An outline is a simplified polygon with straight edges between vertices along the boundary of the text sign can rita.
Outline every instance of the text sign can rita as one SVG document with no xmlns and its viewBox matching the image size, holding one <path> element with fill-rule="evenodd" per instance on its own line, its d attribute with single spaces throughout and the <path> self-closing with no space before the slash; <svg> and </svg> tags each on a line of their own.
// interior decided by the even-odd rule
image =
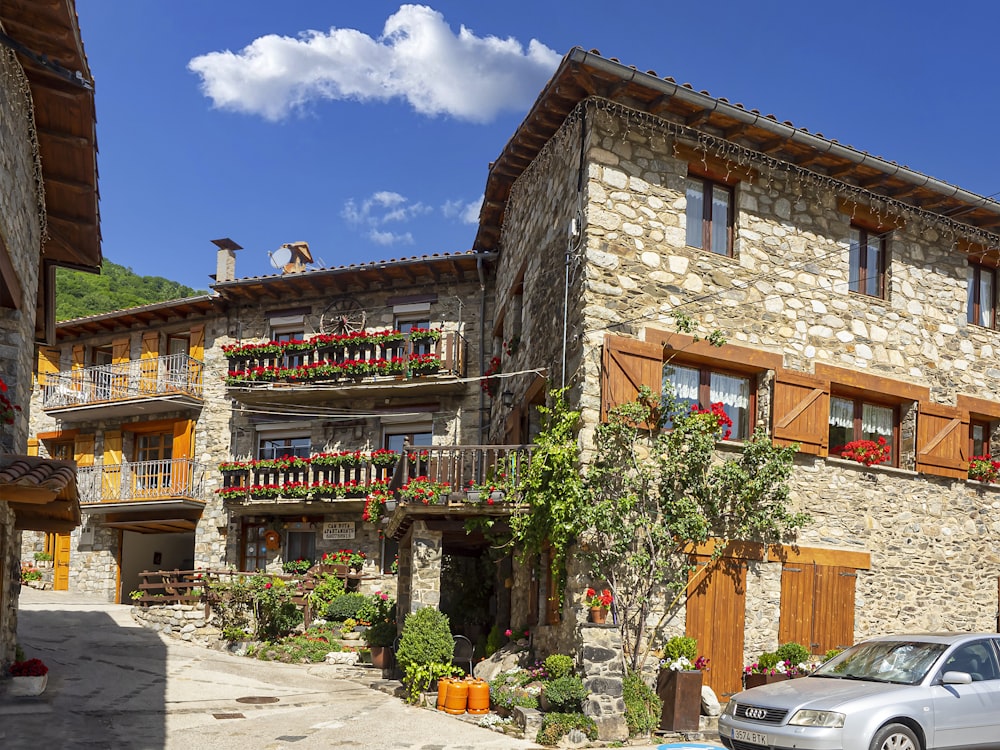
<svg viewBox="0 0 1000 750">
<path fill-rule="evenodd" d="M 355 539 L 355 522 L 328 522 L 323 524 L 323 540 Z"/>
</svg>

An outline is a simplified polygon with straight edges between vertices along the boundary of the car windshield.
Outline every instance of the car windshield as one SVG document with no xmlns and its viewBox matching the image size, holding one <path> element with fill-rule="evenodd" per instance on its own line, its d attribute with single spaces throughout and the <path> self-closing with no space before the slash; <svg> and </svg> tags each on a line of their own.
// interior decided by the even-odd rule
<svg viewBox="0 0 1000 750">
<path fill-rule="evenodd" d="M 873 641 L 856 645 L 836 656 L 813 672 L 812 676 L 905 684 L 916 684 L 922 680 L 947 646 L 943 644 L 914 641 Z"/>
</svg>

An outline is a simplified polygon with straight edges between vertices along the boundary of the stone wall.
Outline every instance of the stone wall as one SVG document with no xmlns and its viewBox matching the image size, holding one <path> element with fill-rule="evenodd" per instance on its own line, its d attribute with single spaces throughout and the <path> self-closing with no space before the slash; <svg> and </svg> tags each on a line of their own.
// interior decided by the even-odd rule
<svg viewBox="0 0 1000 750">
<path fill-rule="evenodd" d="M 5 308 L 0 311 L 0 374 L 7 387 L 7 397 L 24 410 L 15 414 L 14 425 L 0 425 L 0 452 L 24 455 L 26 451 L 29 400 L 32 386 L 33 347 L 24 344 L 33 341 L 37 299 L 39 257 L 44 223 L 41 168 L 34 131 L 34 118 L 27 81 L 13 51 L 6 48 L 0 50 L 0 206 L 0 252 L 6 252 L 22 291 L 17 310 Z M 20 534 L 14 532 L 14 516 L 5 503 L 0 502 L 0 667 L 13 659 L 15 645 L 17 601 L 19 592 Z"/>
<path fill-rule="evenodd" d="M 212 622 L 211 618 L 205 620 L 205 607 L 199 606 L 174 604 L 157 606 L 131 608 L 132 617 L 141 625 L 163 635 L 183 641 L 193 642 L 203 646 L 215 647 L 219 645 L 221 632 Z"/>
<path fill-rule="evenodd" d="M 628 728 L 624 718 L 625 710 L 622 681 L 624 674 L 621 634 L 616 626 L 584 623 L 580 626 L 580 643 L 577 652 L 577 673 L 584 675 L 583 682 L 590 694 L 584 703 L 584 713 L 597 723 L 599 740 L 607 741 L 622 741 L 628 738 Z"/>
</svg>

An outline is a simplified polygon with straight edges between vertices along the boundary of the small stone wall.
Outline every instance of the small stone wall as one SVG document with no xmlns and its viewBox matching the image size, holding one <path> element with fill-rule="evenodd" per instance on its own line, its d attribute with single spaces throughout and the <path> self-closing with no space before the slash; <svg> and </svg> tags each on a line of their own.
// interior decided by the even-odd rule
<svg viewBox="0 0 1000 750">
<path fill-rule="evenodd" d="M 584 705 L 584 713 L 597 723 L 599 740 L 607 741 L 620 741 L 628 738 L 628 730 L 625 718 L 625 705 L 623 695 L 623 682 L 624 670 L 621 635 L 617 625 L 601 625 L 585 623 L 580 626 L 581 646 L 578 650 L 578 671 L 584 675 L 583 682 L 590 694 Z"/>
<path fill-rule="evenodd" d="M 206 622 L 204 607 L 188 605 L 175 604 L 146 607 L 134 607 L 130 610 L 134 620 L 141 625 L 154 631 L 180 640 L 196 643 L 203 646 L 217 646 L 222 632 L 211 623 L 211 618 Z"/>
</svg>

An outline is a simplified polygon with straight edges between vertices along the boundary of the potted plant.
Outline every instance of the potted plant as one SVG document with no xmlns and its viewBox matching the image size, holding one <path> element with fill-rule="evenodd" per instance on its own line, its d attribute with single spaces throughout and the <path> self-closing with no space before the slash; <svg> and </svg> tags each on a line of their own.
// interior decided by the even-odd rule
<svg viewBox="0 0 1000 750">
<path fill-rule="evenodd" d="M 613 597 L 609 589 L 603 589 L 599 594 L 594 588 L 587 588 L 585 596 L 585 600 L 589 610 L 589 621 L 596 624 L 605 624 L 608 611 L 613 601 Z"/>
<path fill-rule="evenodd" d="M 660 731 L 698 731 L 701 703 L 702 671 L 707 669 L 708 658 L 697 656 L 697 643 L 695 638 L 676 636 L 667 641 L 664 647 L 657 680 L 656 692 L 662 703 L 660 722 Z"/>
<path fill-rule="evenodd" d="M 829 452 L 837 455 L 841 458 L 869 466 L 884 464 L 890 460 L 892 447 L 882 435 L 875 440 L 858 440 L 852 441 L 842 446 L 836 446 Z"/>
<path fill-rule="evenodd" d="M 782 645 L 774 652 L 764 652 L 758 657 L 757 661 L 744 668 L 744 686 L 747 690 L 752 687 L 802 676 L 811 671 L 810 654 L 807 648 L 799 644 L 790 642 Z"/>
<path fill-rule="evenodd" d="M 9 669 L 11 680 L 8 690 L 8 695 L 17 696 L 37 696 L 43 692 L 47 684 L 48 667 L 39 659 L 33 658 L 26 660 L 16 661 L 12 663 Z"/>
<path fill-rule="evenodd" d="M 436 504 L 443 504 L 451 486 L 445 482 L 436 482 L 425 476 L 419 476 L 413 478 L 399 490 L 399 496 L 401 500 L 411 503 L 421 503 L 425 505 Z"/>
<path fill-rule="evenodd" d="M 374 623 L 362 633 L 362 637 L 370 649 L 373 666 L 378 669 L 388 669 L 391 665 L 391 648 L 397 635 L 395 622 L 383 621 Z"/>
<path fill-rule="evenodd" d="M 994 460 L 990 455 L 982 455 L 969 458 L 968 479 L 975 481 L 979 481 L 985 483 L 992 483 L 996 481 L 1000 478 L 1000 461 Z"/>
</svg>

